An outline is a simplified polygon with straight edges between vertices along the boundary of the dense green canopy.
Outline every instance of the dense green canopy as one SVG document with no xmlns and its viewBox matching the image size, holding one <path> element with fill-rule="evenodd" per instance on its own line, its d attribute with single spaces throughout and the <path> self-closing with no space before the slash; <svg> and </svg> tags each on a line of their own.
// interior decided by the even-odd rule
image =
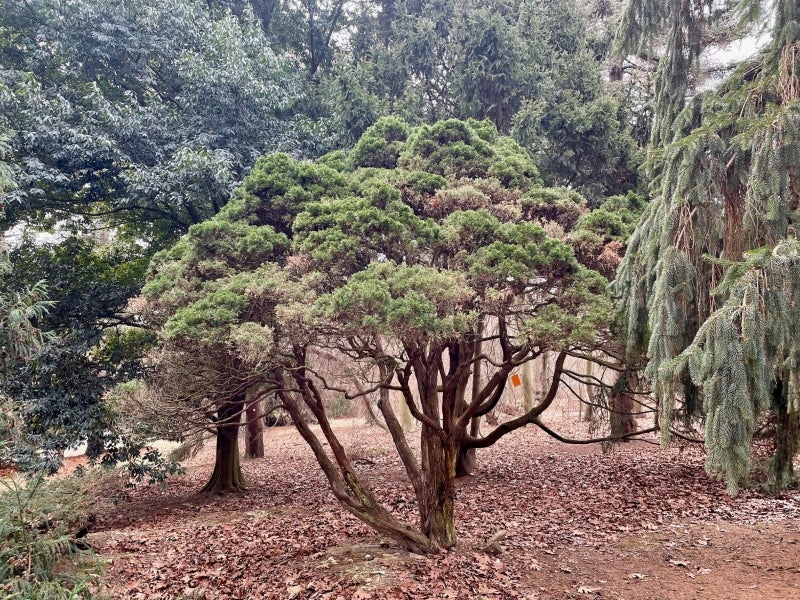
<svg viewBox="0 0 800 600">
<path fill-rule="evenodd" d="M 453 117 L 491 120 L 502 133 L 513 136 L 534 158 L 547 184 L 570 186 L 598 203 L 602 196 L 626 191 L 637 186 L 637 150 L 628 132 L 627 111 L 603 84 L 602 73 L 614 26 L 611 6 L 585 6 L 573 0 L 464 0 L 410 1 L 380 0 L 374 3 L 381 9 L 354 19 L 351 56 L 342 52 L 326 85 L 333 110 L 332 117 L 344 134 L 354 142 L 379 115 L 398 114 L 410 122 L 433 122 Z"/>
<path fill-rule="evenodd" d="M 221 327 L 234 327 L 252 314 L 257 322 L 262 313 L 252 313 L 256 297 L 244 293 L 264 263 L 275 264 L 300 283 L 328 310 L 368 281 L 382 287 L 395 277 L 411 281 L 431 277 L 431 289 L 406 290 L 411 296 L 446 289 L 464 287 L 470 299 L 448 309 L 465 315 L 504 290 L 530 295 L 534 285 L 547 297 L 552 286 L 591 281 L 593 276 L 579 265 L 569 242 L 596 235 L 595 253 L 624 232 L 624 214 L 615 218 L 607 211 L 592 219 L 581 197 L 566 190 L 542 188 L 537 170 L 521 148 L 487 122 L 446 121 L 413 129 L 395 118 L 384 118 L 367 131 L 351 152 L 330 154 L 315 163 L 296 161 L 278 153 L 261 159 L 223 211 L 214 219 L 194 226 L 173 249 L 155 256 L 144 294 L 168 312 L 164 333 L 168 339 L 184 336 L 224 345 Z M 575 217 L 562 220 L 561 240 L 548 236 L 540 223 L 559 221 L 559 205 L 571 210 Z M 454 278 L 449 284 L 434 284 L 439 277 Z M 591 288 L 603 288 L 599 279 Z M 471 327 L 468 318 L 461 326 Z"/>
<path fill-rule="evenodd" d="M 800 1 L 776 1 L 773 40 L 762 52 L 744 64 L 718 89 L 697 95 L 684 105 L 686 70 L 698 51 L 693 38 L 701 24 L 705 4 L 632 2 L 628 20 L 642 40 L 663 24 L 671 27 L 655 93 L 660 111 L 650 153 L 655 197 L 630 241 L 629 252 L 617 276 L 617 288 L 623 296 L 622 317 L 631 360 L 644 351 L 661 409 L 664 432 L 678 400 L 687 413 L 704 415 L 709 470 L 724 477 L 732 493 L 748 482 L 753 466 L 750 444 L 763 419 L 767 419 L 776 447 L 771 482 L 779 488 L 795 480 L 791 461 L 798 448 L 797 341 L 794 299 L 800 281 L 797 276 L 798 177 L 800 173 L 800 88 L 798 84 L 800 37 Z"/>
<path fill-rule="evenodd" d="M 6 195 L 6 225 L 28 220 L 76 219 L 90 228 L 106 222 L 157 242 L 215 214 L 260 154 L 278 149 L 297 150 L 311 133 L 294 109 L 302 95 L 302 87 L 293 64 L 275 56 L 251 12 L 238 19 L 231 15 L 210 13 L 205 4 L 191 0 L 74 1 L 34 0 L 30 2 L 2 2 L 0 10 L 0 125 L 10 129 L 10 160 L 18 190 Z"/>
<path fill-rule="evenodd" d="M 310 163 L 275 154 L 261 159 L 225 208 L 212 220 L 193 226 L 175 247 L 153 257 L 143 313 L 171 354 L 157 369 L 178 373 L 186 384 L 186 402 L 197 402 L 198 393 L 184 366 L 191 363 L 205 385 L 206 409 L 221 431 L 237 426 L 248 388 L 269 388 L 279 395 L 317 455 L 342 505 L 381 531 L 419 551 L 455 543 L 452 515 L 454 461 L 463 448 L 487 446 L 507 432 L 534 421 L 554 396 L 560 371 L 544 404 L 481 439 L 468 436 L 470 419 L 490 411 L 499 401 L 511 369 L 546 352 L 564 352 L 594 347 L 611 311 L 606 278 L 583 265 L 578 257 L 602 263 L 599 257 L 623 233 L 604 223 L 624 228 L 637 204 L 635 198 L 614 198 L 621 217 L 592 219 L 584 199 L 567 189 L 542 188 L 538 172 L 525 151 L 488 122 L 449 120 L 413 128 L 395 118 L 380 119 L 348 153 L 337 152 Z M 336 452 L 336 468 L 306 425 L 298 403 L 304 403 L 320 424 L 331 447 L 340 447 L 327 423 L 322 389 L 342 391 L 344 372 L 360 372 L 361 388 L 401 391 L 413 415 L 423 424 L 421 466 L 415 462 L 386 401 L 382 407 L 421 504 L 421 533 L 412 533 L 382 509 L 355 473 L 344 452 Z M 488 381 L 474 383 L 472 396 L 466 393 L 470 373 L 487 372 Z M 340 366 L 325 374 L 321 356 L 333 357 Z"/>
</svg>

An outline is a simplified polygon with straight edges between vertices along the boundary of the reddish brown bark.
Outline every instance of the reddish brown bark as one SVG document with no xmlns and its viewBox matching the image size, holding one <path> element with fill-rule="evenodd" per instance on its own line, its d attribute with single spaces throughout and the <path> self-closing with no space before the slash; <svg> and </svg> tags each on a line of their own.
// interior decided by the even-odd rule
<svg viewBox="0 0 800 600">
<path fill-rule="evenodd" d="M 215 467 L 210 479 L 200 493 L 220 494 L 232 491 L 241 491 L 247 487 L 241 470 L 238 440 L 241 404 L 232 402 L 223 405 L 218 412 L 218 423 L 216 435 L 216 446 Z"/>
<path fill-rule="evenodd" d="M 380 533 L 396 541 L 409 551 L 422 554 L 427 553 L 432 550 L 430 539 L 421 532 L 396 518 L 377 502 L 368 486 L 361 480 L 349 460 L 341 444 L 334 434 L 323 408 L 321 396 L 311 382 L 303 378 L 301 373 L 296 372 L 292 374 L 299 387 L 295 394 L 284 390 L 278 392 L 284 405 L 290 414 L 298 431 L 313 451 L 339 503 L 348 511 Z M 320 440 L 309 427 L 299 407 L 299 400 L 294 396 L 299 396 L 316 418 L 333 456 L 333 461 Z M 399 426 L 395 420 L 394 425 Z"/>
<path fill-rule="evenodd" d="M 619 393 L 614 395 L 612 402 L 611 432 L 613 437 L 618 438 L 624 438 L 636 432 L 637 426 L 633 413 L 634 407 L 633 397 L 629 394 L 625 393 Z"/>
</svg>

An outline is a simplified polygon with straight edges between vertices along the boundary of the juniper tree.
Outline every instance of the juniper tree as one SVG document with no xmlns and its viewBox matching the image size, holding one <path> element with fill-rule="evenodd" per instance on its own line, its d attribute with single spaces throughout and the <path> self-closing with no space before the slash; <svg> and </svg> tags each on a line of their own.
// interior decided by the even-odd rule
<svg viewBox="0 0 800 600">
<path fill-rule="evenodd" d="M 216 218 L 193 228 L 176 248 L 155 260 L 146 293 L 157 313 L 163 306 L 162 340 L 188 354 L 235 360 L 240 351 L 239 330 L 260 331 L 264 340 L 259 361 L 264 383 L 280 398 L 317 457 L 338 501 L 348 510 L 385 535 L 420 553 L 456 544 L 454 509 L 456 464 L 463 449 L 487 447 L 512 430 L 539 421 L 568 372 L 562 367 L 569 352 L 594 344 L 610 309 L 605 277 L 581 265 L 568 241 L 550 236 L 535 219 L 552 212 L 574 228 L 588 210 L 585 201 L 573 192 L 541 188 L 538 173 L 527 153 L 488 122 L 451 120 L 413 129 L 398 119 L 386 118 L 370 129 L 349 153 L 338 152 L 311 163 L 294 161 L 282 154 L 261 159 L 240 190 Z M 367 393 L 379 393 L 379 406 L 418 499 L 419 525 L 402 522 L 387 510 L 355 468 L 331 425 L 324 400 L 329 391 L 352 398 Z M 470 432 L 470 421 L 491 411 L 500 400 L 512 370 L 546 352 L 556 352 L 555 369 L 540 400 L 522 416 L 499 424 L 483 436 Z M 420 425 L 420 455 L 413 453 L 388 398 L 397 394 Z M 267 241 L 290 238 L 289 252 L 261 249 L 262 233 Z M 365 380 L 353 390 L 341 374 L 358 365 Z M 325 371 L 319 359 L 335 355 L 342 366 L 338 374 Z M 309 428 L 309 413 L 320 427 L 320 435 Z"/>
<path fill-rule="evenodd" d="M 216 438 L 216 459 L 214 471 L 204 490 L 216 494 L 245 487 L 240 465 L 237 437 L 243 414 L 247 413 L 249 396 L 263 387 L 270 362 L 273 336 L 280 332 L 274 311 L 276 305 L 288 303 L 296 292 L 281 269 L 290 253 L 289 237 L 294 219 L 307 203 L 346 192 L 346 178 L 330 167 L 295 161 L 283 153 L 261 158 L 219 217 L 194 226 L 175 246 L 154 256 L 137 311 L 146 326 L 159 334 L 161 348 L 148 358 L 156 373 L 145 379 L 153 393 L 166 397 L 162 411 L 175 411 L 176 419 L 183 419 L 186 434 L 201 428 L 213 432 Z M 261 197 L 268 197 L 270 202 L 260 202 Z"/>
<path fill-rule="evenodd" d="M 748 480 L 751 467 L 750 445 L 760 417 L 770 410 L 776 448 L 773 477 L 780 486 L 793 480 L 791 459 L 797 449 L 798 415 L 794 386 L 797 374 L 794 306 L 790 305 L 800 283 L 794 266 L 800 159 L 800 90 L 798 72 L 800 1 L 776 1 L 772 42 L 715 90 L 697 95 L 685 103 L 687 68 L 698 52 L 699 33 L 708 3 L 632 1 L 628 13 L 628 40 L 648 40 L 664 24 L 670 26 L 654 92 L 658 109 L 650 153 L 654 197 L 633 237 L 615 284 L 622 297 L 621 325 L 627 332 L 629 357 L 645 352 L 660 411 L 665 438 L 678 399 L 682 410 L 705 416 L 705 437 L 708 450 L 707 469 L 724 477 L 732 493 Z M 744 2 L 740 8 L 754 8 L 758 2 Z"/>
</svg>

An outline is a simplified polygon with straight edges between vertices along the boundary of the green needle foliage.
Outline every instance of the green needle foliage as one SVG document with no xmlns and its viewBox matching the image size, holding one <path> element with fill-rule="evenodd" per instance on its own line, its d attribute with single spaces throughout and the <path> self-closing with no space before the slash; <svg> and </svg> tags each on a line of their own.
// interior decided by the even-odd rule
<svg viewBox="0 0 800 600">
<path fill-rule="evenodd" d="M 45 281 L 40 281 L 32 286 L 20 291 L 9 290 L 0 294 L 0 374 L 4 373 L 6 363 L 12 360 L 28 358 L 42 346 L 47 337 L 37 325 L 47 313 L 53 303 L 46 300 L 47 288 Z M 0 255 L 0 281 L 4 280 L 5 276 L 11 272 L 11 265 Z"/>
<path fill-rule="evenodd" d="M 274 155 L 262 158 L 226 207 L 213 219 L 194 226 L 173 248 L 158 255 L 152 261 L 141 314 L 158 332 L 165 348 L 157 364 L 162 379 L 174 378 L 175 398 L 201 412 L 217 432 L 217 468 L 207 489 L 237 488 L 238 459 L 231 458 L 227 430 L 236 429 L 250 390 L 267 390 L 279 396 L 318 458 L 340 504 L 373 527 L 417 552 L 455 545 L 453 514 L 455 464 L 468 448 L 486 447 L 508 432 L 532 422 L 547 405 L 497 429 L 488 439 L 468 435 L 472 417 L 486 414 L 498 403 L 511 369 L 546 352 L 561 352 L 561 365 L 569 350 L 594 347 L 612 309 L 605 277 L 583 265 L 575 248 L 589 256 L 587 237 L 594 236 L 597 252 L 622 231 L 612 232 L 601 219 L 578 225 L 589 212 L 585 199 L 570 190 L 542 188 L 539 174 L 526 151 L 489 122 L 450 120 L 414 127 L 389 116 L 368 129 L 350 153 L 336 152 L 311 163 Z M 390 388 L 402 394 L 415 417 L 423 423 L 423 459 L 418 463 L 397 426 L 392 433 L 420 503 L 421 524 L 416 530 L 390 515 L 361 480 L 328 423 L 322 390 L 342 395 L 345 373 L 358 373 L 360 388 L 381 390 L 383 413 L 391 428 L 398 424 L 387 399 Z M 305 422 L 309 411 L 319 424 L 334 459 Z M 471 385 L 472 395 L 467 390 L 472 372 L 488 374 Z M 616 206 L 627 208 L 636 202 L 615 198 Z M 549 398 L 551 402 L 559 383 L 556 375 Z"/>
<path fill-rule="evenodd" d="M 796 266 L 796 229 L 800 168 L 800 27 L 800 2 L 789 0 L 775 3 L 776 17 L 772 42 L 763 52 L 742 66 L 716 90 L 695 96 L 684 106 L 685 87 L 669 101 L 661 99 L 686 76 L 685 67 L 698 51 L 694 44 L 704 3 L 674 3 L 632 2 L 628 16 L 636 22 L 641 40 L 665 23 L 671 27 L 655 93 L 660 108 L 650 154 L 655 196 L 630 241 L 629 251 L 618 272 L 616 286 L 622 298 L 620 324 L 627 334 L 630 360 L 645 352 L 648 362 L 646 373 L 653 379 L 665 438 L 675 411 L 704 416 L 709 471 L 724 477 L 732 494 L 749 480 L 752 465 L 750 445 L 761 419 L 767 415 L 775 449 L 770 479 L 778 488 L 794 482 L 792 459 L 797 450 L 799 414 L 795 394 L 797 342 L 794 300 L 800 280 Z"/>
<path fill-rule="evenodd" d="M 76 534 L 85 524 L 89 501 L 81 480 L 74 478 L 49 481 L 42 474 L 24 485 L 14 480 L 0 482 L 0 539 L 4 540 L 0 548 L 0 594 L 4 598 L 26 600 L 59 600 L 88 598 L 92 596 L 84 580 L 87 567 L 93 570 L 97 565 L 85 557 L 76 544 Z"/>
</svg>

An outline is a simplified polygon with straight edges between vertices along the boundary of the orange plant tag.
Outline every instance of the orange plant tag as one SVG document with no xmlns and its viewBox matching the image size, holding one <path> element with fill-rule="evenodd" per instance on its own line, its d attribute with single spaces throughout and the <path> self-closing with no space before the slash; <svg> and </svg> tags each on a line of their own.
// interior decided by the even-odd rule
<svg viewBox="0 0 800 600">
<path fill-rule="evenodd" d="M 519 387 L 521 384 L 521 379 L 519 375 L 520 374 L 513 374 L 511 377 L 511 381 L 514 387 Z"/>
</svg>

